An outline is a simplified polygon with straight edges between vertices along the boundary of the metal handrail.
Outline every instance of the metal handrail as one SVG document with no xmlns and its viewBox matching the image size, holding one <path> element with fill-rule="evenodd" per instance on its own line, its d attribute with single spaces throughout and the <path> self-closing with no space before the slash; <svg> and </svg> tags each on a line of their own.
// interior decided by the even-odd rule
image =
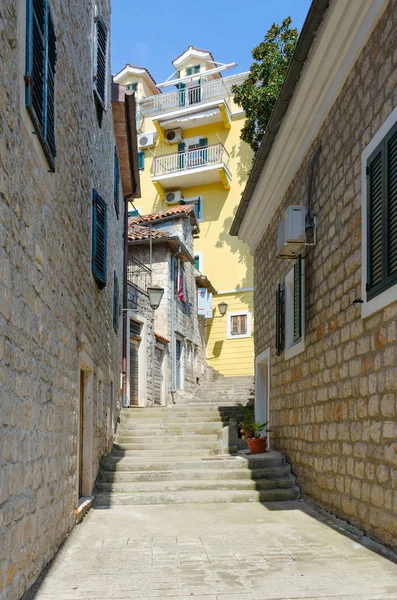
<svg viewBox="0 0 397 600">
<path fill-rule="evenodd" d="M 228 100 L 229 92 L 221 79 L 217 79 L 208 81 L 195 85 L 163 94 L 147 97 L 140 102 L 140 111 L 147 114 L 153 114 L 160 113 L 175 109 L 179 109 L 195 105 L 198 105 L 210 102 L 211 100 L 222 99 Z"/>
<path fill-rule="evenodd" d="M 230 157 L 222 143 L 209 146 L 205 146 L 194 149 L 182 151 L 177 153 L 159 156 L 154 158 L 152 167 L 154 176 L 192 169 L 222 163 L 228 165 Z"/>
</svg>

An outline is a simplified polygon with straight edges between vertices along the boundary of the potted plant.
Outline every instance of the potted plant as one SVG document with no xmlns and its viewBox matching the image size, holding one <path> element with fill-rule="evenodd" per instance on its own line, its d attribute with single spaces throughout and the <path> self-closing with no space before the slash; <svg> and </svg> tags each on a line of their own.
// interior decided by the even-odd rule
<svg viewBox="0 0 397 600">
<path fill-rule="evenodd" d="M 241 416 L 237 426 L 238 428 L 238 437 L 243 439 L 243 432 L 244 424 L 248 424 L 254 420 L 254 410 L 253 406 L 248 406 L 241 403 L 237 403 L 238 408 L 241 412 Z"/>
<path fill-rule="evenodd" d="M 261 435 L 265 432 L 270 431 L 267 429 L 268 421 L 262 424 L 253 420 L 245 422 L 242 423 L 242 437 L 247 444 L 251 454 L 257 454 L 266 452 L 267 440 L 267 436 Z"/>
</svg>

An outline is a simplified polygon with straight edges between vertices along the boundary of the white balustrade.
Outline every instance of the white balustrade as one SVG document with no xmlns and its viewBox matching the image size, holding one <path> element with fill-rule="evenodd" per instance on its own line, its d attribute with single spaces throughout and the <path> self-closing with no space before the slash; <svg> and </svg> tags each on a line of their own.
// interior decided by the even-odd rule
<svg viewBox="0 0 397 600">
<path fill-rule="evenodd" d="M 185 88 L 174 91 L 145 98 L 140 104 L 140 110 L 147 115 L 153 115 L 199 104 L 203 104 L 217 99 L 228 98 L 228 93 L 221 79 L 217 79 L 200 83 L 194 82 L 194 85 L 186 84 Z"/>
<path fill-rule="evenodd" d="M 179 152 L 177 153 L 155 157 L 153 163 L 153 174 L 156 176 L 212 165 L 223 163 L 228 165 L 229 161 L 229 156 L 226 150 L 222 144 L 216 144 Z"/>
</svg>

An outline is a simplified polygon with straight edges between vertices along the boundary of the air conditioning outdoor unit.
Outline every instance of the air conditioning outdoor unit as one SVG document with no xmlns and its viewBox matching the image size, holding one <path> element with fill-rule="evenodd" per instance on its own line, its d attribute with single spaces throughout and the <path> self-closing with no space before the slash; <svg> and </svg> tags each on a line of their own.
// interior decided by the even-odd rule
<svg viewBox="0 0 397 600">
<path fill-rule="evenodd" d="M 138 135 L 138 146 L 141 148 L 147 148 L 154 147 L 156 142 L 156 133 L 154 132 L 150 132 L 152 133 L 147 133 Z"/>
<path fill-rule="evenodd" d="M 169 130 L 165 131 L 165 139 L 168 144 L 173 144 L 181 142 L 183 138 L 182 135 L 182 129 L 176 129 L 172 130 Z"/>
<path fill-rule="evenodd" d="M 181 191 L 175 191 L 171 192 L 167 192 L 165 196 L 165 200 L 166 204 L 171 205 L 178 204 L 183 200 L 183 196 Z"/>
<path fill-rule="evenodd" d="M 289 206 L 286 211 L 283 218 L 280 223 L 278 234 L 278 247 L 277 256 L 281 258 L 295 258 L 298 254 L 301 247 L 306 242 L 305 230 L 306 208 L 303 206 Z"/>
</svg>

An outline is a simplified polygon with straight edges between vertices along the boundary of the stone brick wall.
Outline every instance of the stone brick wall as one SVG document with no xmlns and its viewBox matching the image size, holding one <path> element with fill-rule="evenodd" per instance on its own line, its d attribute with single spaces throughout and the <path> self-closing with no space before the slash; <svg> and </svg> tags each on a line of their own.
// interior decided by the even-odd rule
<svg viewBox="0 0 397 600">
<path fill-rule="evenodd" d="M 361 153 L 397 104 L 396 73 L 397 3 L 392 0 L 362 52 L 291 184 L 286 195 L 274 215 L 255 253 L 255 355 L 271 346 L 270 389 L 271 443 L 288 455 L 304 495 L 350 521 L 387 544 L 397 547 L 397 431 L 396 408 L 397 380 L 397 301 L 367 319 L 361 319 L 361 305 L 352 303 L 361 296 Z M 287 361 L 275 351 L 275 289 L 292 267 L 292 261 L 275 259 L 278 226 L 287 206 L 306 203 L 308 168 L 315 150 L 321 142 L 322 150 L 314 171 L 313 194 L 313 213 L 318 219 L 318 240 L 316 246 L 306 250 L 305 266 L 306 306 L 306 340 L 305 351 Z"/>
<path fill-rule="evenodd" d="M 56 105 L 56 173 L 48 173 L 48 166 L 24 104 L 25 40 L 26 0 L 2 0 L 0 8 L 0 46 L 1 68 L 0 107 L 0 373 L 0 599 L 18 599 L 29 588 L 74 524 L 78 497 L 78 449 L 80 368 L 86 368 L 89 396 L 85 410 L 91 421 L 86 433 L 85 490 L 93 486 L 100 457 L 112 441 L 110 391 L 112 386 L 115 403 L 119 398 L 121 358 L 121 331 L 116 335 L 113 329 L 113 270 L 122 283 L 122 219 L 117 220 L 113 204 L 113 163 L 114 143 L 110 103 L 99 128 L 92 91 L 92 58 L 93 2 L 66 3 L 62 0 L 50 0 L 57 40 Z M 92 190 L 94 186 L 108 203 L 108 286 L 100 292 L 91 273 Z M 110 2 L 98 0 L 99 11 L 108 25 L 110 18 Z"/>
</svg>

